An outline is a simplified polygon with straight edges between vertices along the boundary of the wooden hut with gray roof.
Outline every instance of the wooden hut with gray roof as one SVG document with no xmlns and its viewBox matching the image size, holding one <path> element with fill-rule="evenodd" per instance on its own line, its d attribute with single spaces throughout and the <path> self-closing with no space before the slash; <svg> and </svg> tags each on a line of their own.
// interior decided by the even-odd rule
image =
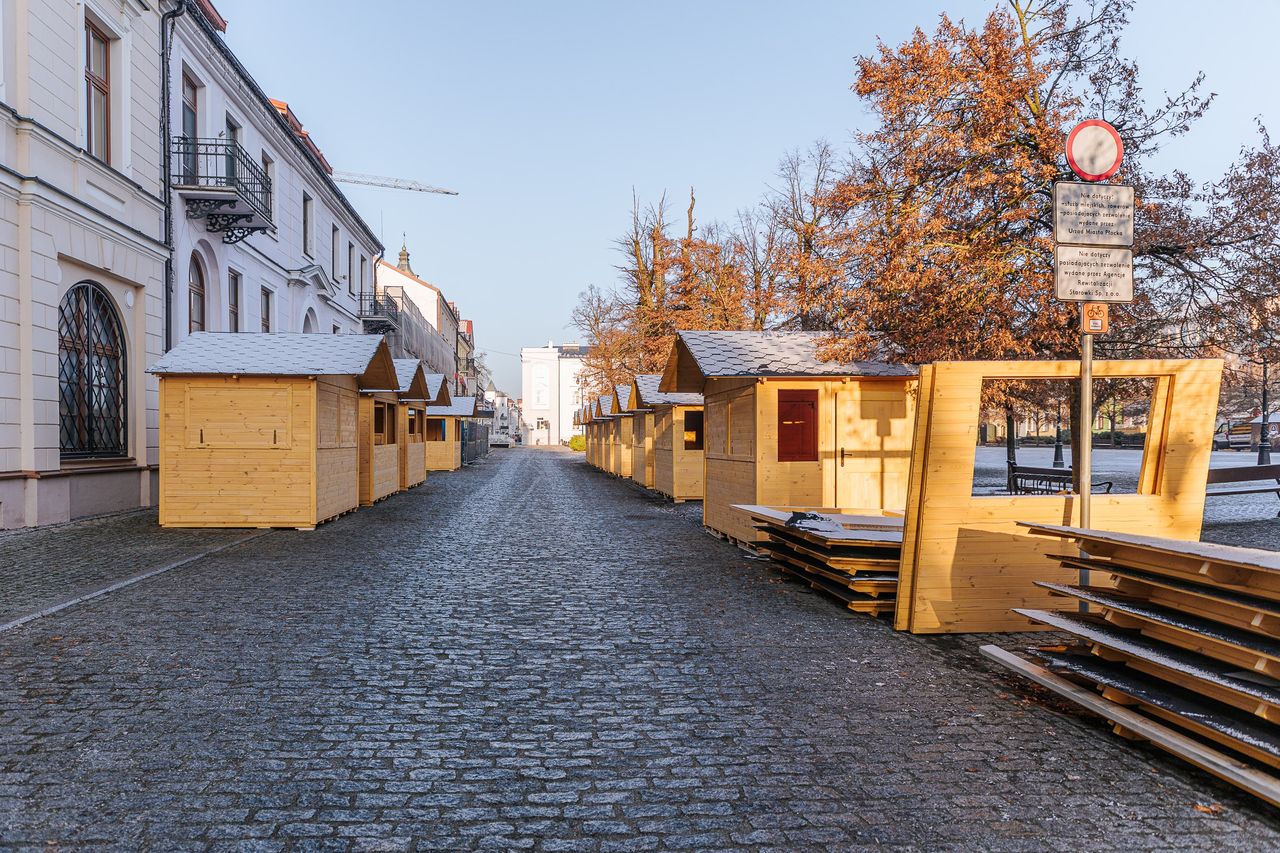
<svg viewBox="0 0 1280 853">
<path fill-rule="evenodd" d="M 611 414 L 609 423 L 610 447 L 610 472 L 622 478 L 630 478 L 632 470 L 632 419 L 628 411 L 631 389 L 630 385 L 620 385 L 615 387 L 613 393 L 609 398 L 611 402 Z"/>
<path fill-rule="evenodd" d="M 395 359 L 399 389 L 398 393 L 400 406 L 398 429 L 401 439 L 399 443 L 399 489 L 404 490 L 425 482 L 427 476 L 426 453 L 426 406 L 431 405 L 448 405 L 450 400 L 444 374 L 426 374 L 419 359 Z"/>
<path fill-rule="evenodd" d="M 447 405 L 431 405 L 426 408 L 427 427 L 426 438 L 426 455 L 428 471 L 450 471 L 459 469 L 463 464 L 463 439 L 462 420 L 476 416 L 478 398 L 474 396 L 452 397 Z"/>
<path fill-rule="evenodd" d="M 665 393 L 659 390 L 661 374 L 637 375 L 633 381 L 630 406 L 635 418 L 633 424 L 633 479 L 642 482 L 637 474 L 641 447 L 644 454 L 644 484 L 677 502 L 702 499 L 704 491 L 704 453 L 703 398 L 700 393 Z"/>
<path fill-rule="evenodd" d="M 747 515 L 732 508 L 734 504 L 805 508 L 828 508 L 867 515 L 904 509 L 913 435 L 914 403 L 910 390 L 917 372 L 910 367 L 880 362 L 827 362 L 817 358 L 823 332 L 681 331 L 676 338 L 658 389 L 666 393 L 701 393 L 705 401 L 705 474 L 704 525 L 714 532 L 748 545 L 763 538 Z"/>
<path fill-rule="evenodd" d="M 305 529 L 359 506 L 359 451 L 357 412 L 361 393 L 399 388 L 394 361 L 381 335 L 251 334 L 196 332 L 166 354 L 148 371 L 160 377 L 160 524 L 169 527 L 292 527 Z"/>
</svg>

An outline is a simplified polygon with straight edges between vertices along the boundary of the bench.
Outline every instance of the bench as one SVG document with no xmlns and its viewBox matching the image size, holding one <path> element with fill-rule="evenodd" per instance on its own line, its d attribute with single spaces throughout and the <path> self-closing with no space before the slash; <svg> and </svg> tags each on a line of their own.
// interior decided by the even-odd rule
<svg viewBox="0 0 1280 853">
<path fill-rule="evenodd" d="M 1015 463 L 1007 463 L 1009 471 L 1009 487 L 1012 494 L 1029 494 L 1052 495 L 1073 491 L 1073 471 L 1068 468 L 1048 468 L 1019 465 Z M 1096 492 L 1111 493 L 1114 483 L 1109 481 L 1092 483 L 1092 491 Z"/>
<path fill-rule="evenodd" d="M 1206 489 L 1206 497 L 1215 497 L 1235 495 L 1273 493 L 1280 499 L 1280 464 L 1271 464 L 1209 469 L 1207 481 L 1208 486 L 1227 484 L 1253 484 L 1251 485 L 1230 485 L 1226 488 L 1215 489 L 1211 488 Z"/>
</svg>

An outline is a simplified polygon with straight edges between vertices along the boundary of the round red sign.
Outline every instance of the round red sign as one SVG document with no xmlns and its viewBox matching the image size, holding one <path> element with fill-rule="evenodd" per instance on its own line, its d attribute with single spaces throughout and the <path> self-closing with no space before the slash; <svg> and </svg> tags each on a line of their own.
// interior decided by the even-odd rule
<svg viewBox="0 0 1280 853">
<path fill-rule="evenodd" d="M 1106 121 L 1095 119 L 1081 122 L 1069 134 L 1066 144 L 1066 154 L 1069 165 L 1075 174 L 1085 181 L 1095 182 L 1105 180 L 1115 174 L 1119 169 L 1123 160 L 1124 147 L 1119 133 Z"/>
</svg>

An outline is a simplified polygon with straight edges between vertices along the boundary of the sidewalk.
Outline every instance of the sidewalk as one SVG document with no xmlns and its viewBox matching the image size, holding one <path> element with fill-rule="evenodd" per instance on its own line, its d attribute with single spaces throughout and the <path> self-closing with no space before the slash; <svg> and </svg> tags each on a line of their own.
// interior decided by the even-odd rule
<svg viewBox="0 0 1280 853">
<path fill-rule="evenodd" d="M 251 531 L 235 529 L 173 530 L 158 527 L 156 510 L 152 509 L 52 525 L 47 527 L 0 532 L 0 624 L 131 577 L 181 561 L 245 537 Z"/>
</svg>

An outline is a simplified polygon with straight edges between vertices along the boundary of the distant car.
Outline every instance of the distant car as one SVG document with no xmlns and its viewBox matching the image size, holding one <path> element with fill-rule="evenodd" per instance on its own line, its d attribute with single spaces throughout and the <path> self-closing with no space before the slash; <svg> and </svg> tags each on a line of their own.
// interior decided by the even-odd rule
<svg viewBox="0 0 1280 853">
<path fill-rule="evenodd" d="M 511 448 L 513 441 L 509 433 L 492 433 L 488 442 L 490 447 L 504 447 Z"/>
</svg>

